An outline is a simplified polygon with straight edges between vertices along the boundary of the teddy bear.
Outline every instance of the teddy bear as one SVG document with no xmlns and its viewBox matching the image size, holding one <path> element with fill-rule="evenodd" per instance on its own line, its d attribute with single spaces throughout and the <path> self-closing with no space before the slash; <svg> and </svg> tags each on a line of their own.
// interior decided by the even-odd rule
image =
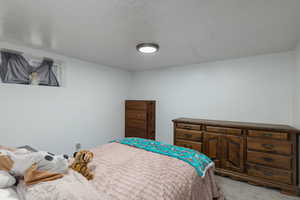
<svg viewBox="0 0 300 200">
<path fill-rule="evenodd" d="M 14 185 L 18 178 L 24 179 L 25 185 L 30 185 L 42 182 L 54 180 L 61 178 L 67 172 L 68 168 L 68 155 L 55 155 L 51 153 L 43 151 L 31 152 L 24 149 L 20 149 L 15 151 L 0 150 L 0 188 L 6 188 Z"/>
<path fill-rule="evenodd" d="M 92 152 L 86 150 L 82 150 L 78 152 L 75 152 L 73 156 L 74 158 L 74 160 L 70 168 L 80 173 L 85 177 L 88 179 L 86 180 L 92 180 L 94 176 L 91 172 L 91 171 L 88 167 L 88 162 L 89 164 L 92 160 L 94 156 Z"/>
</svg>

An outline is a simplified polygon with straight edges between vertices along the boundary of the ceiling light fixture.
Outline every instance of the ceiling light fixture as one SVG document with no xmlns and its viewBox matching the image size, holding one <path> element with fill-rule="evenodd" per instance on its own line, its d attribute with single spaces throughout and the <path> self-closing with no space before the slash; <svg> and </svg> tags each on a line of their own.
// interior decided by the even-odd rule
<svg viewBox="0 0 300 200">
<path fill-rule="evenodd" d="M 159 45 L 154 43 L 141 43 L 137 45 L 136 48 L 139 52 L 147 54 L 149 54 L 157 52 L 159 49 Z"/>
</svg>

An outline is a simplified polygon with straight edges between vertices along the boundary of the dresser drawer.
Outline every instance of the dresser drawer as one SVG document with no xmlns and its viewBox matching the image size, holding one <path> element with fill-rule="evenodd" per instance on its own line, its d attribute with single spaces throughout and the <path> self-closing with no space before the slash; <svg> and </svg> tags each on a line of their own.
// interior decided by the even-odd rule
<svg viewBox="0 0 300 200">
<path fill-rule="evenodd" d="M 248 149 L 247 154 L 247 160 L 254 163 L 261 164 L 268 166 L 282 169 L 286 169 L 288 170 L 292 168 L 292 161 L 291 157 L 273 154 L 267 153 L 258 152 L 254 151 L 249 151 Z"/>
<path fill-rule="evenodd" d="M 261 131 L 253 130 L 249 130 L 248 132 L 248 136 L 253 137 L 257 137 L 273 139 L 286 140 L 288 139 L 288 133 L 275 132 L 267 131 Z"/>
<path fill-rule="evenodd" d="M 201 125 L 188 124 L 182 123 L 177 123 L 176 127 L 178 128 L 190 130 L 201 130 Z"/>
<path fill-rule="evenodd" d="M 189 141 L 176 139 L 176 141 L 175 142 L 177 146 L 179 146 L 192 149 L 196 150 L 200 152 L 202 152 L 202 143 Z"/>
<path fill-rule="evenodd" d="M 240 135 L 242 134 L 242 130 L 241 129 L 231 128 L 219 127 L 207 126 L 206 129 L 208 132 L 214 132 L 227 134 Z"/>
<path fill-rule="evenodd" d="M 124 137 L 136 137 L 143 138 L 147 139 L 147 133 L 145 131 L 138 128 L 126 127 L 126 136 Z"/>
<path fill-rule="evenodd" d="M 202 141 L 202 137 L 203 133 L 200 131 L 191 130 L 181 129 L 177 128 L 176 131 L 176 138 L 181 139 L 189 140 L 200 141 L 200 142 Z"/>
<path fill-rule="evenodd" d="M 127 119 L 127 127 L 132 128 L 136 128 L 144 130 L 147 128 L 147 122 L 143 120 L 133 119 Z"/>
<path fill-rule="evenodd" d="M 144 122 L 147 118 L 147 113 L 145 111 L 135 110 L 127 110 L 126 115 L 127 119 L 133 119 L 144 120 Z"/>
<path fill-rule="evenodd" d="M 276 181 L 285 183 L 290 184 L 292 184 L 293 176 L 291 175 L 293 175 L 291 171 L 281 170 L 263 166 L 251 164 L 249 164 L 248 163 L 247 168 L 248 175 L 258 177 Z"/>
<path fill-rule="evenodd" d="M 147 104 L 146 102 L 136 101 L 126 101 L 125 108 L 128 110 L 147 110 Z"/>
<path fill-rule="evenodd" d="M 292 150 L 292 145 L 290 142 L 286 141 L 271 140 L 265 139 L 261 139 L 248 137 L 247 140 L 247 148 L 251 150 L 256 150 L 270 152 L 288 155 L 290 155 L 293 153 Z"/>
</svg>

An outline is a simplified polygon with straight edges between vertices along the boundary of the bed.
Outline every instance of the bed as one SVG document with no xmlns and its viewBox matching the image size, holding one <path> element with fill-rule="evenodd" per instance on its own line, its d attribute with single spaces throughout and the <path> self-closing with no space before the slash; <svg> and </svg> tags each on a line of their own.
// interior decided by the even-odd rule
<svg viewBox="0 0 300 200">
<path fill-rule="evenodd" d="M 200 177 L 191 165 L 178 159 L 117 143 L 110 143 L 98 147 L 91 150 L 95 156 L 91 166 L 94 170 L 95 174 L 95 178 L 91 181 L 87 181 L 83 176 L 71 170 L 61 179 L 42 183 L 28 187 L 21 181 L 17 188 L 21 200 L 63 200 L 67 199 L 78 200 L 175 200 L 224 200 L 223 196 L 218 187 L 213 174 L 213 168 L 208 169 L 204 178 Z"/>
</svg>

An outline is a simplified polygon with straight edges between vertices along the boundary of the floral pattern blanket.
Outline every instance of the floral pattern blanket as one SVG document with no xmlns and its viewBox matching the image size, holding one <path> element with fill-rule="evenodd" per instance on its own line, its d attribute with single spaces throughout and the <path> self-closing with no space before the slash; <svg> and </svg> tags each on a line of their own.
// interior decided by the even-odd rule
<svg viewBox="0 0 300 200">
<path fill-rule="evenodd" d="M 203 154 L 195 150 L 187 148 L 162 143 L 157 141 L 139 138 L 124 138 L 126 139 L 115 140 L 111 142 L 115 142 L 123 144 L 142 149 L 156 153 L 168 156 L 179 159 L 185 162 L 186 162 L 195 168 L 197 172 L 200 177 L 204 177 L 206 173 L 207 169 L 208 169 L 214 165 L 213 161 L 210 158 Z"/>
</svg>

